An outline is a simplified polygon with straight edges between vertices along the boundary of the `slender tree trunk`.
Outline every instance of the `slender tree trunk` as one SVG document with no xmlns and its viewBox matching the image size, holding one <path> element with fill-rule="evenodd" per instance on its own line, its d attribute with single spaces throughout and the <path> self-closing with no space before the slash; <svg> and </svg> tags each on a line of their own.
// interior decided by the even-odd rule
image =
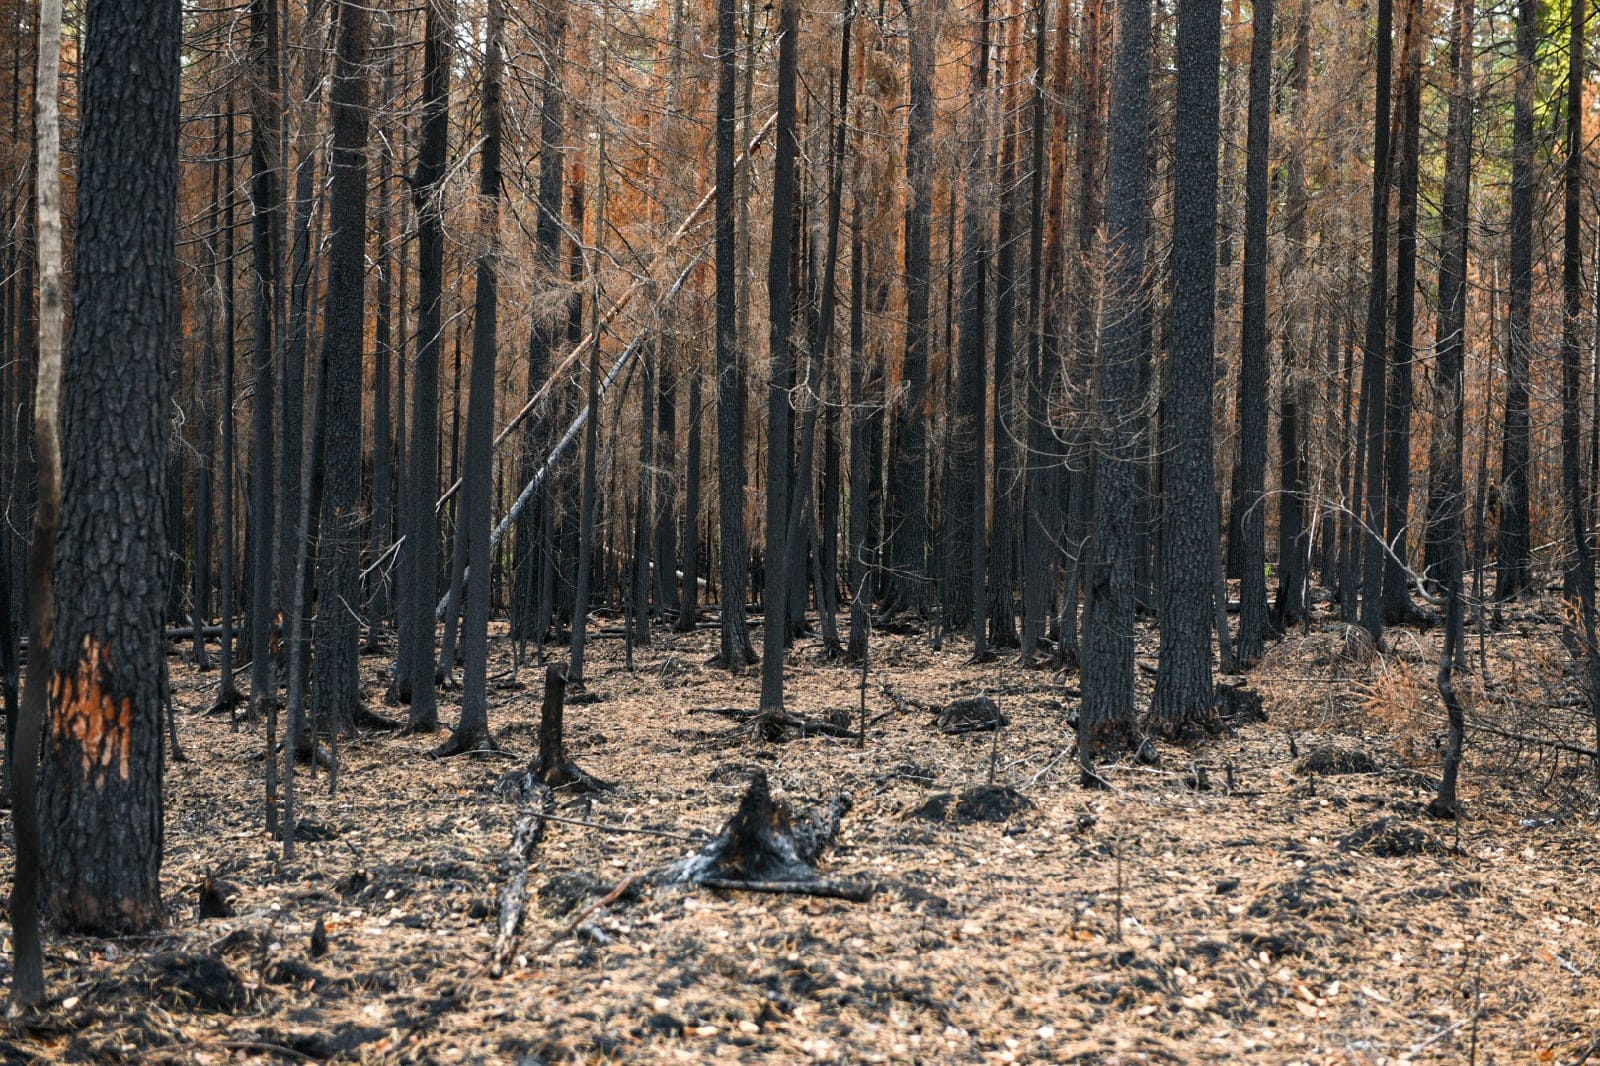
<svg viewBox="0 0 1600 1066">
<path fill-rule="evenodd" d="M 501 81 L 503 67 L 504 9 L 501 0 L 489 0 L 485 20 L 485 59 L 483 68 L 479 198 L 478 205 L 480 229 L 487 242 L 476 264 L 474 319 L 464 469 L 457 535 L 466 539 L 470 577 L 465 590 L 466 602 L 462 628 L 463 682 L 460 719 L 449 741 L 439 749 L 441 755 L 494 746 L 487 719 L 487 636 L 492 591 L 490 534 L 496 368 L 497 310 L 502 138 Z"/>
<path fill-rule="evenodd" d="M 928 358 L 934 115 L 933 78 L 943 6 L 940 0 L 908 7 L 910 108 L 907 130 L 906 164 L 908 187 L 905 229 L 906 323 L 900 395 L 894 400 L 895 446 L 888 492 L 891 574 L 890 612 L 905 610 L 921 613 L 925 606 L 929 543 L 927 427 Z"/>
<path fill-rule="evenodd" d="M 1403 108 L 1398 181 L 1398 228 L 1393 346 L 1386 400 L 1386 539 L 1392 547 L 1386 552 L 1383 590 L 1385 622 L 1407 622 L 1417 613 L 1408 592 L 1408 532 L 1411 489 L 1411 424 L 1415 338 L 1422 62 L 1418 25 L 1408 29 L 1402 100 Z M 1414 7 L 1410 18 L 1415 23 L 1421 13 Z"/>
<path fill-rule="evenodd" d="M 1434 377 L 1434 454 L 1440 476 L 1430 481 L 1437 494 L 1430 502 L 1431 535 L 1441 546 L 1439 582 L 1447 597 L 1445 638 L 1440 660 L 1438 682 L 1449 717 L 1449 736 L 1438 794 L 1428 809 L 1434 816 L 1458 817 L 1457 784 L 1465 735 L 1464 714 L 1453 693 L 1452 668 L 1462 637 L 1463 533 L 1463 506 L 1465 499 L 1462 477 L 1464 438 L 1463 363 L 1468 288 L 1466 272 L 1470 241 L 1469 214 L 1472 124 L 1473 0 L 1455 0 L 1450 52 L 1453 81 L 1447 121 L 1446 171 L 1442 212 L 1443 245 L 1439 281 L 1439 322 L 1436 341 L 1437 359 Z"/>
<path fill-rule="evenodd" d="M 675 627 L 676 632 L 693 632 L 697 620 L 699 599 L 698 577 L 700 546 L 699 528 L 701 484 L 701 425 L 703 414 L 700 374 L 696 368 L 690 373 L 688 399 L 688 434 L 684 470 L 685 481 L 684 536 L 682 559 L 682 575 L 677 621 Z"/>
<path fill-rule="evenodd" d="M 1272 107 L 1273 0 L 1256 0 L 1253 5 L 1246 157 L 1245 224 L 1239 399 L 1240 436 L 1238 473 L 1240 492 L 1233 498 L 1234 524 L 1240 535 L 1239 559 L 1241 600 L 1236 662 L 1241 666 L 1255 663 L 1262 654 L 1268 628 L 1265 539 L 1266 500 L 1264 495 L 1267 452 L 1268 386 L 1267 324 L 1269 139 Z"/>
<path fill-rule="evenodd" d="M 1301 268 L 1305 258 L 1307 212 L 1305 127 L 1310 81 L 1310 0 L 1302 0 L 1295 38 L 1292 117 L 1301 139 L 1288 159 L 1285 288 L 1290 296 L 1291 318 L 1287 329 L 1280 390 L 1279 448 L 1280 480 L 1278 547 L 1278 587 L 1273 612 L 1274 624 L 1282 631 L 1305 620 L 1305 592 L 1308 576 L 1311 531 L 1306 528 L 1307 477 L 1301 413 L 1309 414 L 1310 385 L 1303 376 L 1310 372 L 1310 346 L 1318 341 L 1314 322 L 1308 333 L 1306 319 L 1308 300 L 1304 295 Z M 1333 409 L 1330 403 L 1325 413 L 1330 417 Z"/>
<path fill-rule="evenodd" d="M 1393 0 L 1378 0 L 1375 70 L 1373 175 L 1370 236 L 1370 278 L 1363 345 L 1362 390 L 1364 453 L 1363 517 L 1360 622 L 1376 645 L 1381 646 L 1383 626 L 1382 581 L 1385 567 L 1383 537 L 1385 510 L 1383 467 L 1384 463 L 1385 360 L 1388 299 L 1391 68 Z"/>
<path fill-rule="evenodd" d="M 718 428 L 718 477 L 721 553 L 720 662 L 733 671 L 756 661 L 745 620 L 748 554 L 744 516 L 746 484 L 744 450 L 746 392 L 742 335 L 738 330 L 735 213 L 735 172 L 736 6 L 733 0 L 718 0 L 718 78 L 715 159 L 715 186 L 716 352 Z"/>
<path fill-rule="evenodd" d="M 769 313 L 768 458 L 766 493 L 766 534 L 762 678 L 760 708 L 766 715 L 784 712 L 783 670 L 790 561 L 788 536 L 790 487 L 790 390 L 794 373 L 794 358 L 789 346 L 792 323 L 791 288 L 791 250 L 795 220 L 797 137 L 796 91 L 799 19 L 798 0 L 779 0 L 776 153 L 773 168 L 773 202 L 767 284 Z"/>
<path fill-rule="evenodd" d="M 1167 374 L 1167 402 L 1173 436 L 1171 450 L 1165 453 L 1159 667 L 1150 715 L 1160 734 L 1175 739 L 1215 725 L 1212 648 L 1218 510 L 1213 488 L 1213 410 L 1217 185 L 1217 152 L 1220 129 L 1219 83 L 1216 74 L 1220 59 L 1220 6 L 1206 0 L 1179 0 L 1176 49 L 1178 58 L 1171 323 L 1171 352 Z M 1262 584 L 1257 606 L 1264 622 L 1265 592 Z M 1270 41 L 1270 24 L 1263 35 Z"/>
<path fill-rule="evenodd" d="M 1505 412 L 1501 482 L 1501 515 L 1497 569 L 1496 597 L 1503 600 L 1522 595 L 1531 589 L 1530 514 L 1531 427 L 1529 411 L 1530 367 L 1532 353 L 1531 312 L 1533 273 L 1533 219 L 1534 209 L 1533 130 L 1537 67 L 1536 46 L 1539 16 L 1537 0 L 1517 0 L 1516 65 L 1514 88 L 1510 234 L 1509 306 Z"/>
<path fill-rule="evenodd" d="M 1588 669 L 1589 698 L 1597 727 L 1600 731 L 1600 691 L 1593 688 L 1600 673 L 1600 649 L 1595 646 L 1595 576 L 1583 483 L 1583 464 L 1581 423 L 1582 379 L 1580 330 L 1582 311 L 1582 226 L 1581 207 L 1585 63 L 1584 0 L 1572 0 L 1570 17 L 1568 91 L 1564 171 L 1563 314 L 1561 345 L 1562 385 L 1561 447 L 1563 493 L 1571 539 L 1564 570 L 1564 594 L 1567 602 L 1577 601 L 1580 643 Z"/>
<path fill-rule="evenodd" d="M 412 441 L 410 450 L 407 546 L 402 560 L 409 589 L 408 606 L 413 618 L 408 730 L 431 733 L 438 729 L 434 611 L 437 586 L 438 523 L 434 508 L 437 496 L 439 359 L 442 342 L 443 205 L 440 201 L 446 172 L 448 146 L 449 54 L 448 36 L 452 15 L 447 0 L 428 0 L 425 27 L 423 101 L 418 160 L 412 183 L 418 222 L 418 347 L 412 389 Z"/>
<path fill-rule="evenodd" d="M 1094 531 L 1085 573 L 1084 654 L 1081 689 L 1083 696 L 1077 727 L 1081 778 L 1086 786 L 1098 781 L 1093 765 L 1138 746 L 1139 738 L 1134 712 L 1134 619 L 1133 552 L 1139 366 L 1142 348 L 1145 251 L 1150 40 L 1150 11 L 1144 0 L 1116 0 L 1118 28 L 1114 50 L 1107 189 L 1106 312 L 1103 318 L 1098 396 L 1100 427 L 1094 462 Z M 1209 560 L 1215 544 L 1204 552 Z"/>
</svg>

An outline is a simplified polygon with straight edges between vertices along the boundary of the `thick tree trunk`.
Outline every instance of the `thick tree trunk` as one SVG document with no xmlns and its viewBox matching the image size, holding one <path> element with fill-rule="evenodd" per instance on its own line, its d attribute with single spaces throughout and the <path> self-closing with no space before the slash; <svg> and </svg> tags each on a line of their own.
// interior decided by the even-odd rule
<svg viewBox="0 0 1600 1066">
<path fill-rule="evenodd" d="M 75 593 L 59 602 L 51 654 L 50 723 L 44 751 L 42 801 L 46 909 L 62 929 L 102 933 L 140 932 L 163 923 L 159 879 L 163 845 L 161 712 L 167 697 L 161 592 L 167 564 L 163 523 L 168 425 L 166 358 L 170 341 L 178 170 L 180 12 L 177 3 L 92 0 L 87 7 L 77 199 L 73 325 L 65 363 L 62 454 L 63 504 L 54 582 Z"/>
</svg>

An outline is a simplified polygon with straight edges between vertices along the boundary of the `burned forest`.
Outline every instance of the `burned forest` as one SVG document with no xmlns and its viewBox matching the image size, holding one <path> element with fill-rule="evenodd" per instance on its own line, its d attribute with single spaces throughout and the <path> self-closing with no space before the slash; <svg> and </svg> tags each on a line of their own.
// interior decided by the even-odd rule
<svg viewBox="0 0 1600 1066">
<path fill-rule="evenodd" d="M 1600 49 L 1583 0 L 445 0 L 0 0 L 0 806 L 2 1061 L 20 1063 L 1331 1063 L 1600 1063 L 1600 646 L 1595 557 L 1600 501 Z"/>
</svg>

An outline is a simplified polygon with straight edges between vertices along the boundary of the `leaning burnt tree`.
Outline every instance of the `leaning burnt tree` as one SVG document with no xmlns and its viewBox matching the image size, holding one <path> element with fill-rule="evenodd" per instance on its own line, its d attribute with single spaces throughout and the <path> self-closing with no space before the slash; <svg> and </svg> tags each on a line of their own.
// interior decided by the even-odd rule
<svg viewBox="0 0 1600 1066">
<path fill-rule="evenodd" d="M 161 924 L 162 786 L 161 714 L 165 699 L 164 580 L 168 564 L 163 514 L 168 426 L 166 360 L 173 321 L 178 154 L 180 9 L 175 0 L 89 0 L 84 48 L 72 331 L 64 366 L 62 444 L 63 503 L 55 587 L 71 591 L 58 602 L 41 791 L 45 907 L 59 928 L 98 933 L 140 932 Z"/>
</svg>

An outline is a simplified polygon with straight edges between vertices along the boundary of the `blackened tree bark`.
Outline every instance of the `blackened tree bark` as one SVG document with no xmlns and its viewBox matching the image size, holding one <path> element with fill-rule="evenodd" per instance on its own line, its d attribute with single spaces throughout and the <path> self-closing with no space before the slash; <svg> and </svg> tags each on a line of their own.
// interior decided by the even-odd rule
<svg viewBox="0 0 1600 1066">
<path fill-rule="evenodd" d="M 318 162 L 322 155 L 323 127 L 321 116 L 326 57 L 322 48 L 310 48 L 304 54 L 299 91 L 302 116 L 295 138 L 294 186 L 289 209 L 288 317 L 283 338 L 275 418 L 277 435 L 275 516 L 276 522 L 276 587 L 280 610 L 293 598 L 292 584 L 295 575 L 302 496 L 301 457 L 306 432 L 308 351 L 312 340 L 312 308 L 319 286 L 320 241 L 314 231 L 314 222 L 319 224 L 327 201 L 318 182 Z M 321 40 L 325 33 L 325 6 L 318 0 L 312 0 L 307 6 L 301 32 L 307 40 Z M 320 453 L 313 456 L 317 486 L 323 473 Z M 312 515 L 306 528 L 316 532 L 320 526 L 320 515 Z M 308 736 L 298 719 L 289 728 L 298 736 Z M 290 100 L 287 88 L 283 102 L 285 114 L 289 112 Z M 307 593 L 302 602 L 308 610 L 312 598 Z"/>
<path fill-rule="evenodd" d="M 852 595 L 849 630 L 844 658 L 847 663 L 860 663 L 868 654 L 869 607 L 870 589 L 866 576 L 872 571 L 873 546 L 870 536 L 873 449 L 869 434 L 874 419 L 869 408 L 868 385 L 873 369 L 866 350 L 865 325 L 866 282 L 865 259 L 867 254 L 862 235 L 861 200 L 859 189 L 851 210 L 851 295 L 849 333 L 850 349 L 848 375 L 849 426 L 849 463 L 848 574 Z"/>
<path fill-rule="evenodd" d="M 1383 622 L 1382 584 L 1384 569 L 1382 534 L 1385 516 L 1383 461 L 1385 363 L 1388 293 L 1390 131 L 1393 0 L 1378 0 L 1375 69 L 1373 179 L 1371 206 L 1369 287 L 1363 348 L 1361 404 L 1366 416 L 1361 421 L 1364 457 L 1358 457 L 1358 463 L 1364 462 L 1363 507 L 1361 513 L 1366 526 L 1358 538 L 1362 543 L 1360 624 L 1367 630 L 1375 645 L 1381 645 Z"/>
<path fill-rule="evenodd" d="M 1245 223 L 1239 400 L 1240 434 L 1238 494 L 1233 497 L 1234 525 L 1240 535 L 1239 563 L 1241 596 L 1236 662 L 1242 666 L 1254 663 L 1262 654 L 1269 624 L 1265 570 L 1265 472 L 1267 453 L 1268 389 L 1267 322 L 1269 140 L 1272 108 L 1272 45 L 1274 0 L 1255 0 L 1253 7 L 1246 144 Z"/>
<path fill-rule="evenodd" d="M 1018 101 L 1014 90 L 1008 92 L 999 177 L 1000 186 L 996 240 L 996 303 L 993 351 L 993 375 L 995 383 L 995 415 L 993 421 L 995 488 L 992 500 L 991 564 L 988 575 L 988 641 L 993 647 L 1014 648 L 1019 645 L 1015 619 L 1016 501 L 1021 480 L 1014 435 L 1021 429 L 1016 410 L 1016 374 L 1014 364 L 1018 277 L 1016 256 L 1019 184 L 1016 173 Z M 1014 58 L 1007 63 L 1014 74 L 1019 64 Z M 1016 86 L 1017 78 L 1008 77 L 1008 85 Z"/>
<path fill-rule="evenodd" d="M 253 259 L 253 380 L 249 517 L 249 623 L 251 651 L 251 714 L 259 713 L 277 696 L 270 636 L 274 599 L 273 518 L 275 322 L 282 212 L 279 164 L 278 105 L 278 41 L 277 6 L 269 0 L 252 0 L 250 11 L 252 249 Z"/>
<path fill-rule="evenodd" d="M 534 237 L 534 259 L 542 282 L 551 286 L 558 284 L 561 267 L 561 220 L 564 177 L 565 84 L 562 66 L 566 25 L 566 4 L 560 0 L 544 4 L 539 69 L 541 95 L 539 176 Z M 519 579 L 512 603 L 512 636 L 519 644 L 533 636 L 543 640 L 541 592 L 543 572 L 540 530 L 550 518 L 555 499 L 553 489 L 541 488 L 537 506 L 526 510 L 518 523 L 517 552 Z M 551 315 L 536 313 L 529 327 L 527 388 L 530 396 L 545 387 L 552 351 L 563 323 Z M 523 483 L 528 483 L 548 444 L 543 408 L 528 418 L 523 433 Z"/>
<path fill-rule="evenodd" d="M 1452 680 L 1453 660 L 1461 641 L 1464 564 L 1464 491 L 1462 474 L 1464 435 L 1463 375 L 1464 333 L 1466 324 L 1472 122 L 1473 0 L 1456 0 L 1449 52 L 1453 78 L 1447 122 L 1446 170 L 1442 209 L 1442 253 L 1439 280 L 1439 315 L 1434 389 L 1432 469 L 1437 475 L 1430 480 L 1430 538 L 1440 545 L 1439 583 L 1446 596 L 1446 633 L 1439 666 L 1439 687 L 1449 715 L 1449 735 L 1438 794 L 1428 808 L 1434 816 L 1453 818 L 1459 814 L 1457 784 L 1465 732 L 1464 713 L 1454 694 Z"/>
<path fill-rule="evenodd" d="M 701 426 L 703 411 L 700 374 L 697 369 L 690 372 L 688 390 L 688 429 L 684 470 L 685 489 L 684 508 L 684 534 L 682 556 L 682 579 L 679 594 L 678 617 L 674 627 L 676 632 L 693 632 L 697 620 L 699 599 L 698 578 L 700 546 L 699 530 L 701 485 Z"/>
<path fill-rule="evenodd" d="M 375 269 L 377 273 L 374 358 L 371 514 L 368 539 L 371 557 L 376 564 L 394 541 L 393 397 L 392 392 L 394 357 L 394 278 L 391 251 L 392 221 L 393 137 L 380 135 L 381 146 L 378 201 L 374 228 L 376 243 Z M 387 568 L 380 564 L 374 573 L 368 598 L 369 646 L 374 646 L 379 632 L 385 627 L 393 612 L 392 584 L 387 577 Z M 393 52 L 394 36 L 392 21 L 387 21 L 380 45 L 387 53 L 382 84 L 383 99 L 394 99 L 395 87 Z"/>
<path fill-rule="evenodd" d="M 444 0 L 428 0 L 425 22 L 423 101 L 418 159 L 412 183 L 417 215 L 418 270 L 417 355 L 413 380 L 407 541 L 403 561 L 409 591 L 407 602 L 412 615 L 408 731 L 431 732 L 438 730 L 434 612 L 437 586 L 438 524 L 434 508 L 438 490 L 439 362 L 442 340 L 443 219 L 441 197 L 445 178 L 448 146 L 449 54 L 448 36 L 452 15 Z"/>
<path fill-rule="evenodd" d="M 942 5 L 936 0 L 927 4 L 908 4 L 910 109 L 907 131 L 906 163 L 908 183 L 905 230 L 906 317 L 901 392 L 894 402 L 895 440 L 888 491 L 888 523 L 890 530 L 890 611 L 921 611 L 925 605 L 929 542 L 927 428 L 926 400 L 928 364 L 934 112 L 933 78 Z"/>
<path fill-rule="evenodd" d="M 783 672 L 790 570 L 789 523 L 791 432 L 790 390 L 794 375 L 794 357 L 789 345 L 792 327 L 791 261 L 796 197 L 795 165 L 798 153 L 796 91 L 799 19 L 798 0 L 780 0 L 778 31 L 777 116 L 770 249 L 767 276 L 770 364 L 767 397 L 767 436 L 766 533 L 762 677 L 760 708 L 764 714 L 784 711 Z"/>
<path fill-rule="evenodd" d="M 1529 376 L 1533 342 L 1531 332 L 1534 191 L 1533 149 L 1534 99 L 1537 75 L 1538 0 L 1518 0 L 1516 34 L 1517 65 L 1514 80 L 1513 131 L 1510 231 L 1510 263 L 1505 406 L 1501 482 L 1501 510 L 1495 595 L 1502 600 L 1525 594 L 1531 587 L 1529 472 L 1531 461 L 1531 431 L 1529 411 Z"/>
<path fill-rule="evenodd" d="M 1386 552 L 1383 589 L 1385 622 L 1393 624 L 1410 620 L 1417 613 L 1409 595 L 1408 550 L 1409 503 L 1411 492 L 1411 423 L 1416 307 L 1422 58 L 1417 26 L 1408 30 L 1402 89 L 1402 133 L 1399 155 L 1397 222 L 1398 227 L 1393 329 L 1394 333 L 1386 395 L 1386 537 L 1391 549 Z M 1414 9 L 1410 19 L 1415 22 L 1419 15 Z"/>
<path fill-rule="evenodd" d="M 450 739 L 438 750 L 441 755 L 494 746 L 487 719 L 487 633 L 492 591 L 489 538 L 491 523 L 491 474 L 493 469 L 494 403 L 496 379 L 498 234 L 500 222 L 502 123 L 501 98 L 505 14 L 502 0 L 491 0 L 487 3 L 481 113 L 480 179 L 478 208 L 480 238 L 484 243 L 476 265 L 473 337 L 463 475 L 457 536 L 466 538 L 469 573 L 462 630 L 463 683 L 460 719 Z"/>
<path fill-rule="evenodd" d="M 1569 33 L 1569 63 L 1564 172 L 1563 325 L 1561 341 L 1562 389 L 1561 437 L 1563 494 L 1571 540 L 1564 570 L 1565 599 L 1577 601 L 1582 651 L 1590 666 L 1591 684 L 1600 667 L 1600 650 L 1595 647 L 1595 577 L 1583 482 L 1584 461 L 1581 428 L 1582 377 L 1580 332 L 1582 309 L 1582 219 L 1581 215 L 1583 131 L 1584 41 L 1585 3 L 1581 0 L 1572 0 Z M 1600 729 L 1600 690 L 1588 693 Z"/>
<path fill-rule="evenodd" d="M 721 551 L 720 662 L 733 671 L 756 661 L 745 619 L 748 553 L 744 516 L 746 482 L 744 452 L 746 391 L 742 339 L 738 332 L 735 213 L 735 111 L 737 28 L 735 0 L 718 0 L 718 78 L 715 163 L 716 368 L 717 374 L 719 507 Z"/>
<path fill-rule="evenodd" d="M 172 312 L 178 162 L 180 10 L 176 1 L 90 0 L 84 45 L 73 324 L 66 355 L 63 412 L 63 510 L 55 573 L 56 587 L 74 590 L 58 602 L 41 795 L 46 908 L 60 928 L 103 933 L 137 932 L 162 924 L 159 878 L 163 839 L 161 712 L 167 695 L 162 595 L 167 562 L 163 522 L 167 440 L 167 358 Z"/>
<path fill-rule="evenodd" d="M 972 627 L 975 642 L 974 657 L 980 661 L 988 658 L 986 610 L 987 442 L 987 345 L 989 245 L 990 113 L 988 95 L 989 41 L 989 1 L 981 0 L 978 13 L 979 31 L 971 59 L 960 266 L 959 342 L 956 354 L 957 374 L 948 434 L 952 475 L 945 495 L 946 563 L 942 577 L 950 610 L 942 623 L 951 630 Z"/>
<path fill-rule="evenodd" d="M 1150 12 L 1146 0 L 1116 0 L 1118 31 L 1114 48 L 1107 187 L 1106 293 L 1098 396 L 1099 434 L 1096 444 L 1093 494 L 1094 530 L 1085 572 L 1084 652 L 1081 689 L 1084 693 L 1077 726 L 1081 780 L 1087 786 L 1097 782 L 1093 764 L 1137 746 L 1139 739 L 1134 712 L 1134 620 L 1133 555 L 1139 364 L 1142 346 L 1145 253 L 1150 39 Z M 1209 559 L 1215 542 L 1204 553 Z"/>
<path fill-rule="evenodd" d="M 1167 408 L 1172 439 L 1165 461 L 1160 619 L 1161 644 L 1151 717 L 1157 731 L 1171 739 L 1212 728 L 1215 718 L 1212 661 L 1213 612 L 1219 535 L 1213 485 L 1213 408 L 1217 192 L 1217 152 L 1220 133 L 1219 79 L 1221 10 L 1214 0 L 1179 0 L 1177 36 L 1177 97 L 1172 271 L 1171 350 L 1167 375 Z M 1264 621 L 1266 592 L 1262 583 L 1258 608 Z"/>
<path fill-rule="evenodd" d="M 312 692 L 312 712 L 319 731 L 352 730 L 361 703 L 359 651 L 361 633 L 359 572 L 362 543 L 361 443 L 364 348 L 368 106 L 366 60 L 369 32 L 367 7 L 349 0 L 339 0 L 335 73 L 330 94 L 333 140 L 329 215 L 330 245 L 322 368 L 322 486 Z"/>
<path fill-rule="evenodd" d="M 676 366 L 678 346 L 664 336 L 658 344 L 657 384 L 653 416 L 656 420 L 655 465 L 651 476 L 655 498 L 653 558 L 655 578 L 652 591 L 658 615 L 664 619 L 669 607 L 676 609 L 677 594 L 674 575 L 678 566 L 676 489 L 674 475 L 677 463 L 677 379 Z"/>
<path fill-rule="evenodd" d="M 1048 47 L 1048 1 L 1034 0 L 1034 62 L 1032 76 L 1029 214 L 1028 342 L 1025 375 L 1025 407 L 1027 452 L 1024 458 L 1022 533 L 1022 598 L 1020 652 L 1023 663 L 1035 662 L 1043 636 L 1049 596 L 1053 540 L 1061 531 L 1052 529 L 1047 514 L 1051 474 L 1050 460 L 1045 451 L 1047 437 L 1044 356 L 1046 331 L 1045 280 L 1044 272 L 1047 105 L 1045 87 Z"/>
<path fill-rule="evenodd" d="M 1288 159 L 1285 233 L 1287 248 L 1284 282 L 1294 292 L 1281 380 L 1279 435 L 1280 488 L 1278 543 L 1278 587 L 1273 609 L 1275 625 L 1281 630 L 1304 621 L 1310 532 L 1306 527 L 1307 470 L 1302 435 L 1302 400 L 1311 386 L 1301 376 L 1309 371 L 1310 345 L 1316 343 L 1315 324 L 1304 321 L 1309 301 L 1301 290 L 1300 268 L 1305 258 L 1307 197 L 1305 143 L 1303 139 Z M 1295 127 L 1303 136 L 1310 84 L 1310 0 L 1303 0 L 1295 38 L 1292 113 Z M 1326 409 L 1331 416 L 1332 403 Z"/>
</svg>

